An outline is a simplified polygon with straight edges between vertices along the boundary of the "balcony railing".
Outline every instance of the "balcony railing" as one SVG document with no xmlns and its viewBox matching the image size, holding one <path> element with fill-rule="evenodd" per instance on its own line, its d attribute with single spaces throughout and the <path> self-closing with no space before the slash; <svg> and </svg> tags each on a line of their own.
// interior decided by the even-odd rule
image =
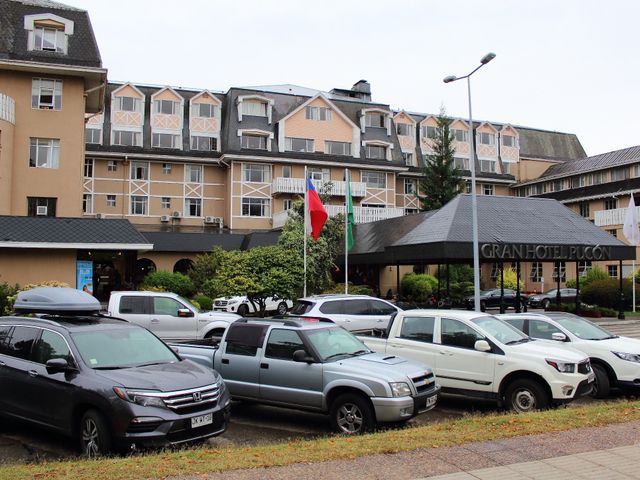
<svg viewBox="0 0 640 480">
<path fill-rule="evenodd" d="M 305 184 L 304 179 L 300 178 L 277 177 L 273 180 L 273 193 L 285 193 L 304 194 L 305 190 Z M 342 181 L 330 181 L 331 187 L 327 193 L 336 196 L 346 196 L 346 182 Z M 366 193 L 366 184 L 361 182 L 351 182 L 351 191 L 352 197 L 364 197 Z M 319 194 L 324 191 L 325 182 L 318 180 L 311 180 Z"/>
<path fill-rule="evenodd" d="M 601 226 L 623 225 L 626 212 L 627 208 L 618 208 L 618 209 L 595 211 L 594 214 L 594 222 L 596 226 Z M 636 207 L 636 212 L 639 217 L 640 215 L 640 207 Z"/>
<path fill-rule="evenodd" d="M 404 215 L 404 209 L 395 207 L 387 208 L 361 207 L 354 207 L 354 220 L 356 224 L 365 223 L 392 218 L 399 217 Z M 288 211 L 282 211 L 274 214 L 272 218 L 272 228 L 278 228 L 284 226 L 288 217 Z M 340 213 L 345 215 L 345 206 L 329 205 L 325 205 L 325 208 L 329 216 L 333 217 Z"/>
</svg>

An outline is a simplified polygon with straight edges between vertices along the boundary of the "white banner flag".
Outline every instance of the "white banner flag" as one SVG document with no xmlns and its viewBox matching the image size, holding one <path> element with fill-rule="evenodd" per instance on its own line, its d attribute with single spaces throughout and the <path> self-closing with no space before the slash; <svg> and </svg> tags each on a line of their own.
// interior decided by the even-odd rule
<svg viewBox="0 0 640 480">
<path fill-rule="evenodd" d="M 624 235 L 629 243 L 636 246 L 640 244 L 640 233 L 638 225 L 638 218 L 635 204 L 633 195 L 631 195 L 628 207 L 626 211 L 625 216 L 623 227 L 623 231 Z"/>
</svg>

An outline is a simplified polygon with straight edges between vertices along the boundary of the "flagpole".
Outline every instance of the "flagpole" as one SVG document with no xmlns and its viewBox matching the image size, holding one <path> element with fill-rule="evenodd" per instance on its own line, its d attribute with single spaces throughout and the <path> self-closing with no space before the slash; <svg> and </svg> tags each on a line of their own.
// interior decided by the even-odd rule
<svg viewBox="0 0 640 480">
<path fill-rule="evenodd" d="M 304 276 L 303 297 L 307 297 L 307 233 L 307 225 L 308 205 L 307 192 L 308 188 L 307 183 L 307 165 L 304 168 L 304 218 L 303 252 Z"/>
<path fill-rule="evenodd" d="M 345 259 L 344 263 L 345 277 L 345 294 L 348 294 L 348 214 L 349 216 L 348 207 L 348 197 L 350 186 L 349 170 L 345 167 L 345 179 L 346 183 L 345 194 L 345 212 L 344 235 L 344 243 Z"/>
<path fill-rule="evenodd" d="M 633 304 L 632 311 L 636 313 L 636 285 L 635 276 L 636 270 L 635 263 L 635 259 L 633 259 L 632 264 L 632 300 Z"/>
</svg>

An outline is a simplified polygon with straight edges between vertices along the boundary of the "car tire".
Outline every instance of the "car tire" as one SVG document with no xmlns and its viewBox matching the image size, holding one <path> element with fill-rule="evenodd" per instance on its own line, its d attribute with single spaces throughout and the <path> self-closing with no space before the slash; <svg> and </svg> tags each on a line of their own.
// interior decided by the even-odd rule
<svg viewBox="0 0 640 480">
<path fill-rule="evenodd" d="M 592 368 L 595 375 L 595 380 L 593 390 L 591 396 L 599 399 L 608 397 L 610 390 L 610 380 L 607 372 L 605 368 L 598 364 L 592 364 Z"/>
<path fill-rule="evenodd" d="M 277 309 L 276 310 L 279 315 L 284 315 L 287 313 L 288 309 L 286 302 L 281 302 L 277 305 Z"/>
<path fill-rule="evenodd" d="M 486 302 L 482 301 L 480 303 L 480 308 L 481 312 L 485 312 L 486 310 Z"/>
<path fill-rule="evenodd" d="M 546 310 L 550 305 L 550 300 L 548 299 L 544 299 L 542 302 L 542 308 Z"/>
<path fill-rule="evenodd" d="M 544 387 L 541 383 L 535 380 L 525 378 L 515 380 L 509 384 L 505 391 L 505 404 L 511 410 L 518 413 L 526 413 L 537 410 L 543 410 L 548 408 L 550 404 L 549 396 Z"/>
<path fill-rule="evenodd" d="M 371 406 L 367 400 L 360 395 L 348 393 L 340 395 L 332 402 L 330 410 L 330 418 L 332 426 L 336 432 L 350 435 L 366 433 L 373 430 L 375 423 L 374 414 Z"/>
<path fill-rule="evenodd" d="M 112 450 L 112 443 L 110 431 L 102 415 L 96 410 L 90 409 L 82 417 L 79 427 L 79 441 L 82 455 L 88 458 L 95 458 L 109 454 Z"/>
<path fill-rule="evenodd" d="M 243 317 L 247 315 L 249 312 L 248 306 L 243 304 L 244 305 L 240 305 L 237 310 L 237 314 Z"/>
</svg>

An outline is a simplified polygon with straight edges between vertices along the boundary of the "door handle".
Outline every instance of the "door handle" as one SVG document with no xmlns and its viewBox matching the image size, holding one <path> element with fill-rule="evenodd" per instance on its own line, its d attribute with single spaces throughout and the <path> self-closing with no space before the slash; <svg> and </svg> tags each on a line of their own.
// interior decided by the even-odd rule
<svg viewBox="0 0 640 480">
<path fill-rule="evenodd" d="M 260 368 L 264 369 L 268 369 L 269 368 L 269 364 L 265 363 L 261 363 L 260 366 Z"/>
<path fill-rule="evenodd" d="M 222 364 L 229 364 L 229 359 L 225 358 L 224 357 L 221 361 Z"/>
<path fill-rule="evenodd" d="M 151 318 L 151 322 L 152 324 L 156 324 L 160 323 L 159 319 L 154 319 L 156 318 L 152 319 Z"/>
<path fill-rule="evenodd" d="M 403 346 L 402 345 L 394 344 L 389 345 L 393 348 L 403 348 Z"/>
<path fill-rule="evenodd" d="M 39 373 L 34 370 L 29 370 L 28 372 L 29 376 L 33 377 L 37 377 Z"/>
</svg>

